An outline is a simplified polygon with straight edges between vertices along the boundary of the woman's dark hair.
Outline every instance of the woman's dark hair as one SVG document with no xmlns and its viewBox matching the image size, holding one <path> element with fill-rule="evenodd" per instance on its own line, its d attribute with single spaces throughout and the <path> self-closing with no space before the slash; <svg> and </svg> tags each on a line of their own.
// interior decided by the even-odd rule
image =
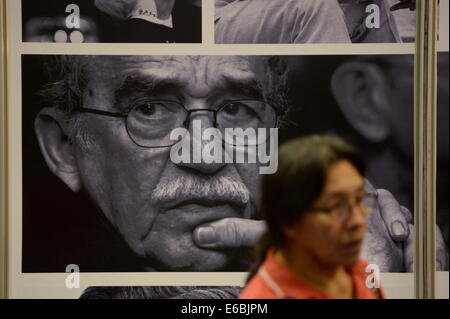
<svg viewBox="0 0 450 319">
<path fill-rule="evenodd" d="M 252 276 L 264 259 L 267 251 L 270 247 L 283 245 L 286 239 L 282 228 L 300 219 L 304 213 L 310 208 L 312 203 L 318 198 L 324 187 L 326 171 L 330 165 L 340 160 L 348 160 L 364 177 L 364 163 L 358 152 L 352 147 L 338 138 L 327 136 L 314 135 L 295 139 L 287 142 L 280 147 L 278 157 L 278 171 L 271 175 L 264 175 L 261 187 L 261 213 L 267 224 L 268 230 L 261 240 L 259 249 L 262 253 L 258 265 L 253 270 Z"/>
</svg>

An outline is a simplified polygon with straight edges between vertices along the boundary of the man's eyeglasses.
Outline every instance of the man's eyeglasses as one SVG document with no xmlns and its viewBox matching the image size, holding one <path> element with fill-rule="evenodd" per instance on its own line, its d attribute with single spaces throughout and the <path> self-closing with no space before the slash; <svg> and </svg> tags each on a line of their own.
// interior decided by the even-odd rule
<svg viewBox="0 0 450 319">
<path fill-rule="evenodd" d="M 346 221 L 351 215 L 355 205 L 363 215 L 366 216 L 374 209 L 375 209 L 377 204 L 378 198 L 377 194 L 372 193 L 368 193 L 363 196 L 356 198 L 354 203 L 344 202 L 346 203 L 341 203 L 327 207 L 314 207 L 309 209 L 309 211 L 315 211 L 324 212 L 330 215 L 334 220 L 339 221 Z"/>
<path fill-rule="evenodd" d="M 79 108 L 80 112 L 88 113 L 119 118 L 125 118 L 127 132 L 132 141 L 139 146 L 149 148 L 170 147 L 177 143 L 181 138 L 175 141 L 170 139 L 170 135 L 173 129 L 182 127 L 188 129 L 191 121 L 191 115 L 195 112 L 203 112 L 212 114 L 214 127 L 220 131 L 224 140 L 226 128 L 246 130 L 250 128 L 258 132 L 258 129 L 266 129 L 266 133 L 277 126 L 278 111 L 270 105 L 262 101 L 249 99 L 228 101 L 224 103 L 216 109 L 196 109 L 188 110 L 179 102 L 167 100 L 158 100 L 145 99 L 135 102 L 129 111 L 117 113 L 90 108 Z M 240 141 L 235 141 L 232 145 L 239 146 L 255 146 L 264 142 L 270 138 L 270 134 L 266 134 L 266 139 L 261 142 L 258 138 L 254 141 L 247 139 Z"/>
</svg>

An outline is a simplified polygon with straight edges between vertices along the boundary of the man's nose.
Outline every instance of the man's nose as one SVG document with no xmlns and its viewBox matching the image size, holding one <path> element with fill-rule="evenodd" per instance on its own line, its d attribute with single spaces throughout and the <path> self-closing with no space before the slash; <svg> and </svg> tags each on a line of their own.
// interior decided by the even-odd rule
<svg viewBox="0 0 450 319">
<path fill-rule="evenodd" d="M 219 136 L 214 137 L 208 136 L 203 136 L 205 130 L 210 129 L 215 127 L 215 113 L 207 110 L 198 110 L 200 111 L 191 112 L 188 118 L 189 123 L 190 145 L 190 161 L 177 164 L 178 166 L 190 169 L 205 174 L 214 174 L 226 165 L 223 160 L 224 150 L 222 146 L 222 140 L 217 137 Z M 212 154 L 212 152 L 217 152 L 220 147 L 221 151 L 220 161 L 216 162 L 210 162 L 210 160 L 204 158 L 203 153 L 208 154 Z M 214 150 L 210 147 L 215 146 Z"/>
</svg>

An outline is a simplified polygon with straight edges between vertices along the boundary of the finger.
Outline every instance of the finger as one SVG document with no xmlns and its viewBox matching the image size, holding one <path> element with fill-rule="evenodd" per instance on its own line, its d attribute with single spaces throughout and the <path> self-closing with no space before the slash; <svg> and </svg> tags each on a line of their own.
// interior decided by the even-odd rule
<svg viewBox="0 0 450 319">
<path fill-rule="evenodd" d="M 258 241 L 266 229 L 266 225 L 264 221 L 258 221 L 246 219 L 234 218 L 227 218 L 216 222 L 203 225 L 196 228 L 193 233 L 193 241 L 199 246 L 203 248 L 215 249 L 241 247 L 241 246 L 248 247 L 254 246 Z"/>
<path fill-rule="evenodd" d="M 411 11 L 416 9 L 416 1 L 414 0 L 399 0 L 401 1 L 391 6 L 390 10 L 393 11 L 394 11 L 402 9 L 407 9 L 411 10 Z"/>
<path fill-rule="evenodd" d="M 381 189 L 377 190 L 378 196 L 378 204 L 381 217 L 383 219 L 392 239 L 395 241 L 403 241 L 407 239 L 409 232 L 408 223 L 399 204 L 392 194 L 386 190 Z"/>
<path fill-rule="evenodd" d="M 98 9 L 104 12 L 108 12 L 110 8 L 110 6 L 108 6 L 108 1 L 104 0 L 95 0 L 94 4 L 97 8 Z"/>
<path fill-rule="evenodd" d="M 446 247 L 444 239 L 438 225 L 436 225 L 436 270 L 439 271 L 448 271 L 448 262 L 449 262 L 448 258 L 449 258 Z"/>
<path fill-rule="evenodd" d="M 128 11 L 127 13 L 126 4 L 121 0 L 113 0 L 115 1 L 107 0 L 95 0 L 95 3 L 94 3 L 98 10 L 110 16 L 119 20 L 125 20 L 127 17 Z"/>
<path fill-rule="evenodd" d="M 365 185 L 365 191 L 368 193 L 373 194 L 377 194 L 377 191 L 370 181 L 368 179 L 364 179 Z"/>
<path fill-rule="evenodd" d="M 406 3 L 398 3 L 391 6 L 390 10 L 393 11 L 395 11 L 408 8 L 410 7 L 410 5 Z"/>
<path fill-rule="evenodd" d="M 414 265 L 413 261 L 414 251 L 414 237 L 413 233 L 414 229 L 412 224 L 408 224 L 409 231 L 409 235 L 407 239 L 404 244 L 404 264 L 406 272 L 413 272 Z"/>
<path fill-rule="evenodd" d="M 408 208 L 404 206 L 401 205 L 400 208 L 408 224 L 414 224 L 414 219 L 412 214 Z"/>
<path fill-rule="evenodd" d="M 448 270 L 448 256 L 445 244 L 442 235 L 438 226 L 436 224 L 436 271 L 444 271 Z M 413 272 L 413 262 L 414 240 L 414 233 L 413 225 L 409 224 L 410 234 L 405 242 L 404 251 L 404 261 L 405 267 L 407 272 Z"/>
</svg>

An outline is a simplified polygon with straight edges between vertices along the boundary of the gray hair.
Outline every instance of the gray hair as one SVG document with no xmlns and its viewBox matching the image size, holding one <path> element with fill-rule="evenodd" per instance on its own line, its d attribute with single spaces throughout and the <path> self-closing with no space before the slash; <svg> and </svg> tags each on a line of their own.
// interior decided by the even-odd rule
<svg viewBox="0 0 450 319">
<path fill-rule="evenodd" d="M 86 148 L 93 143 L 83 127 L 83 122 L 79 120 L 79 116 L 78 110 L 83 104 L 83 93 L 86 88 L 88 76 L 86 68 L 87 60 L 82 56 L 61 55 L 59 56 L 46 56 L 44 62 L 44 67 L 48 77 L 48 81 L 38 93 L 43 100 L 43 106 L 56 108 L 64 111 L 70 130 L 68 135 L 71 140 L 78 141 L 81 147 Z"/>
<path fill-rule="evenodd" d="M 242 289 L 241 287 L 213 287 L 165 286 L 129 287 L 90 287 L 85 290 L 79 299 L 236 299 L 239 295 Z"/>
</svg>

